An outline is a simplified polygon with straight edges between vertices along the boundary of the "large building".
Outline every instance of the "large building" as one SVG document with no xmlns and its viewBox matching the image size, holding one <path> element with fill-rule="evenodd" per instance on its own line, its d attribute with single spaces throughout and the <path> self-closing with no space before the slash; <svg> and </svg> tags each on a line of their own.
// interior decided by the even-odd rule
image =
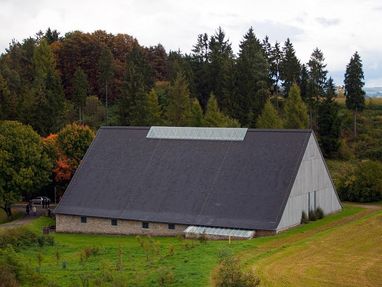
<svg viewBox="0 0 382 287">
<path fill-rule="evenodd" d="M 341 206 L 313 131 L 307 130 L 271 130 L 230 128 L 153 127 L 149 128 L 127 127 L 103 127 L 99 131 L 76 172 L 56 210 L 56 228 L 58 232 L 104 233 L 111 234 L 149 234 L 162 236 L 184 234 L 188 236 L 205 235 L 218 238 L 227 236 L 248 238 L 259 235 L 273 234 L 300 224 L 303 211 L 307 213 L 319 207 L 327 214 L 339 211 Z"/>
</svg>

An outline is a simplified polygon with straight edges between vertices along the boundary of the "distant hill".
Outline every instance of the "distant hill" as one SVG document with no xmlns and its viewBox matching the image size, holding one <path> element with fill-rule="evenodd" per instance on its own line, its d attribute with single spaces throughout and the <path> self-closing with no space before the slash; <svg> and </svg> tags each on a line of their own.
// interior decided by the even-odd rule
<svg viewBox="0 0 382 287">
<path fill-rule="evenodd" d="M 365 90 L 363 91 L 365 91 L 367 96 L 372 97 L 381 97 L 382 99 L 382 87 L 367 87 L 363 89 Z"/>
</svg>

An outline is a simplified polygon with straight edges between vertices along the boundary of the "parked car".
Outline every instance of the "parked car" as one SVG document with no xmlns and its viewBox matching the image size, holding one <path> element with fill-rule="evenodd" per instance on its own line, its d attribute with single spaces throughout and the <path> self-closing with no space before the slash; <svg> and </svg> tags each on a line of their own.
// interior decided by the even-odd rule
<svg viewBox="0 0 382 287">
<path fill-rule="evenodd" d="M 42 205 L 43 200 L 45 199 L 48 202 L 46 203 L 50 203 L 51 200 L 48 197 L 44 196 L 38 196 L 36 197 L 31 200 L 33 204 L 38 204 Z"/>
</svg>

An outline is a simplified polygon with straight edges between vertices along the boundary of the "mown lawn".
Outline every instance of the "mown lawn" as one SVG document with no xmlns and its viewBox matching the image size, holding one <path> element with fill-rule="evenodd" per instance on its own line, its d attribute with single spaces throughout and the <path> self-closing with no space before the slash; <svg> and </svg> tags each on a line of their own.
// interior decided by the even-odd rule
<svg viewBox="0 0 382 287">
<path fill-rule="evenodd" d="M 382 212 L 346 205 L 342 212 L 274 236 L 242 241 L 234 241 L 230 244 L 226 241 L 214 241 L 202 242 L 173 238 L 118 236 L 86 235 L 76 234 L 54 234 L 56 246 L 39 248 L 37 247 L 22 251 L 23 259 L 36 269 L 38 254 L 42 254 L 41 274 L 50 282 L 55 282 L 59 286 L 81 286 L 81 279 L 88 278 L 93 287 L 98 277 L 117 277 L 126 282 L 128 286 L 159 286 L 160 278 L 165 277 L 174 283 L 164 286 L 207 286 L 211 284 L 219 253 L 223 250 L 230 249 L 241 257 L 247 268 L 255 268 L 265 286 L 376 286 L 381 282 L 381 276 L 377 270 L 382 268 L 380 255 L 382 246 L 380 239 L 382 235 Z M 85 259 L 80 254 L 91 247 L 99 248 L 98 254 Z M 42 226 L 49 223 L 42 217 L 29 226 L 37 232 Z M 362 285 L 352 285 L 354 278 L 362 278 Z M 367 280 L 378 284 L 368 285 Z M 334 268 L 339 271 L 333 272 Z"/>
</svg>

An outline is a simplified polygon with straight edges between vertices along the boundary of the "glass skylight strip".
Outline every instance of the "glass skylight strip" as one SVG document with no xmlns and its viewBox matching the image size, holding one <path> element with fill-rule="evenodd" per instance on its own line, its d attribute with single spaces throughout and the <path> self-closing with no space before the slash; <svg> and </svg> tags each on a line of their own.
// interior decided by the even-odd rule
<svg viewBox="0 0 382 287">
<path fill-rule="evenodd" d="M 195 127 L 172 127 L 158 126 L 154 126 L 150 128 L 150 129 L 146 137 L 156 139 L 177 139 L 200 140 L 212 140 L 235 141 L 243 141 L 247 132 L 247 128 L 217 128 Z"/>
</svg>

